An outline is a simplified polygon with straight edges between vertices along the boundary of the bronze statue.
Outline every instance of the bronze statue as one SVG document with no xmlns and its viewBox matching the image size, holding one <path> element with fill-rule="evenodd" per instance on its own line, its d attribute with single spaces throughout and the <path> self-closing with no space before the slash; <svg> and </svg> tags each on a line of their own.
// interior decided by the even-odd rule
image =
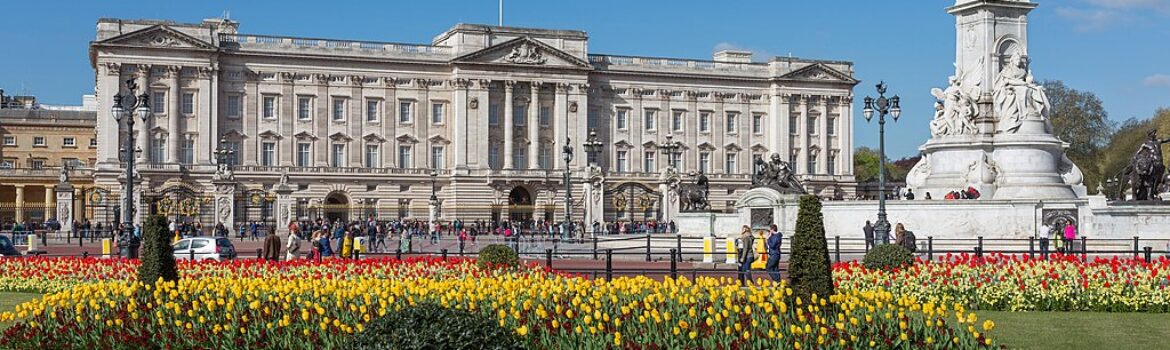
<svg viewBox="0 0 1170 350">
<path fill-rule="evenodd" d="M 806 192 L 791 170 L 789 163 L 781 159 L 779 154 L 773 152 L 769 161 L 765 161 L 761 158 L 757 158 L 754 165 L 752 180 L 752 187 L 766 187 L 774 189 L 780 192 L 797 193 L 804 194 Z"/>
<path fill-rule="evenodd" d="M 708 198 L 709 192 L 709 180 L 707 176 L 700 171 L 697 174 L 693 173 L 689 174 L 695 177 L 694 183 L 690 184 L 680 184 L 679 190 L 681 206 L 680 211 L 685 212 L 698 212 L 709 211 L 711 208 Z"/>
<path fill-rule="evenodd" d="M 1147 134 L 1147 138 L 1135 153 L 1130 164 L 1122 170 L 1118 177 L 1128 176 L 1128 183 L 1133 192 L 1133 200 L 1159 200 L 1158 192 L 1162 187 L 1164 181 L 1165 167 L 1162 154 L 1161 145 L 1165 143 L 1170 143 L 1170 139 L 1158 139 L 1157 130 L 1153 129 Z M 1119 198 L 1124 198 L 1125 182 L 1123 181 L 1119 191 Z"/>
</svg>

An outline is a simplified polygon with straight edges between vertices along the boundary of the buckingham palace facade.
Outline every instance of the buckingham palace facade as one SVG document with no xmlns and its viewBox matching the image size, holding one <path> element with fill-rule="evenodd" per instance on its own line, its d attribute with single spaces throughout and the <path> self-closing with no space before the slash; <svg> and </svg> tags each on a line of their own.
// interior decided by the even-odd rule
<svg viewBox="0 0 1170 350">
<path fill-rule="evenodd" d="M 135 125 L 141 203 L 171 216 L 199 218 L 207 209 L 219 150 L 231 150 L 223 160 L 233 165 L 240 196 L 235 222 L 270 216 L 271 192 L 285 173 L 298 218 L 426 217 L 432 190 L 436 191 L 443 219 L 562 219 L 565 190 L 561 150 L 568 139 L 577 156 L 569 165 L 575 199 L 580 199 L 587 161 L 600 165 L 605 177 L 605 220 L 656 220 L 660 171 L 672 164 L 684 176 L 701 171 L 710 179 L 710 200 L 714 210 L 724 210 L 750 186 L 753 158 L 778 153 L 791 163 L 809 191 L 824 197 L 848 197 L 854 194 L 852 90 L 856 83 L 851 62 L 775 57 L 765 63 L 753 62 L 749 51 L 717 51 L 711 60 L 589 54 L 586 32 L 458 24 L 423 45 L 241 34 L 238 22 L 214 18 L 195 24 L 148 20 L 99 19 L 90 51 L 98 99 L 96 186 L 117 194 L 124 173 L 119 151 L 125 130 L 110 114 L 114 94 L 127 92 L 124 82 L 131 79 L 149 91 L 153 116 Z M 600 152 L 587 157 L 582 145 L 592 130 L 602 145 Z M 668 137 L 679 143 L 679 157 L 670 157 L 659 150 Z M 581 220 L 581 203 L 575 203 L 574 217 Z M 154 202 L 169 197 L 167 209 Z"/>
</svg>

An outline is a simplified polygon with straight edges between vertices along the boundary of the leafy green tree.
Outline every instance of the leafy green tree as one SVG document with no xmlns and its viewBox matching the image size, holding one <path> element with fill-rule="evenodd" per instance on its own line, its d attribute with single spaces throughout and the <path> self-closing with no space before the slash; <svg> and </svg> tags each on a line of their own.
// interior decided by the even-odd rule
<svg viewBox="0 0 1170 350">
<path fill-rule="evenodd" d="M 154 215 L 147 217 L 143 227 L 144 243 L 144 249 L 138 273 L 139 281 L 144 283 L 153 284 L 160 278 L 166 281 L 175 281 L 179 279 L 171 241 L 171 237 L 167 229 L 167 219 L 160 215 Z"/>
<path fill-rule="evenodd" d="M 826 298 L 833 294 L 832 266 L 829 256 L 823 221 L 822 205 L 818 197 L 811 195 L 805 195 L 800 198 L 798 216 L 791 249 L 792 255 L 790 262 L 790 278 L 795 294 L 805 299 L 814 294 L 821 298 Z"/>
<path fill-rule="evenodd" d="M 1118 176 L 1123 169 L 1130 164 L 1132 157 L 1146 137 L 1147 133 L 1153 129 L 1159 130 L 1159 136 L 1164 138 L 1170 131 L 1170 108 L 1163 108 L 1156 111 L 1154 116 L 1149 119 L 1140 120 L 1132 118 L 1122 123 L 1113 134 L 1106 147 L 1102 150 L 1099 163 L 1102 174 L 1102 180 L 1108 180 Z M 1086 183 L 1092 189 L 1096 187 L 1098 183 Z"/>
<path fill-rule="evenodd" d="M 1101 154 L 1109 143 L 1115 128 L 1114 123 L 1110 122 L 1101 100 L 1091 92 L 1077 90 L 1067 86 L 1060 80 L 1041 81 L 1052 106 L 1050 116 L 1056 136 L 1071 145 L 1067 150 L 1068 157 L 1081 168 L 1085 178 L 1085 183 L 1091 190 L 1108 175 L 1103 172 Z"/>
<path fill-rule="evenodd" d="M 877 151 L 868 147 L 860 147 L 855 150 L 854 157 L 854 173 L 855 177 L 858 182 L 866 182 L 877 181 L 879 166 L 879 156 Z"/>
</svg>

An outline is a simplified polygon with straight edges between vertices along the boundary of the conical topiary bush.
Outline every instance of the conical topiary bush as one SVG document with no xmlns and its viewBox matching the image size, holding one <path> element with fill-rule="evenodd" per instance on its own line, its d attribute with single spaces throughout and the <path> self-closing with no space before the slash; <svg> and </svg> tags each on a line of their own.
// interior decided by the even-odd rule
<svg viewBox="0 0 1170 350">
<path fill-rule="evenodd" d="M 178 279 L 178 273 L 171 243 L 172 238 L 167 231 L 167 220 L 164 216 L 155 215 L 147 217 L 143 229 L 144 248 L 138 273 L 140 282 L 153 284 L 160 278 L 166 281 L 174 281 Z"/>
<path fill-rule="evenodd" d="M 827 298 L 833 294 L 832 266 L 829 256 L 823 221 L 822 206 L 818 198 L 811 195 L 805 195 L 800 198 L 799 211 L 794 235 L 791 247 L 791 257 L 789 266 L 791 283 L 796 295 L 808 300 L 809 296 L 814 294 L 821 298 Z"/>
</svg>

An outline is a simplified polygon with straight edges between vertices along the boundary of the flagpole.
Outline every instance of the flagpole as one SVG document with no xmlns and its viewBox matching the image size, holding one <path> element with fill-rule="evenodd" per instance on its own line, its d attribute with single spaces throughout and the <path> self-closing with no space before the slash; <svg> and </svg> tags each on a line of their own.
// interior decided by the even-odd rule
<svg viewBox="0 0 1170 350">
<path fill-rule="evenodd" d="M 499 0 L 498 22 L 498 26 L 502 26 L 503 16 L 503 0 Z"/>
</svg>

